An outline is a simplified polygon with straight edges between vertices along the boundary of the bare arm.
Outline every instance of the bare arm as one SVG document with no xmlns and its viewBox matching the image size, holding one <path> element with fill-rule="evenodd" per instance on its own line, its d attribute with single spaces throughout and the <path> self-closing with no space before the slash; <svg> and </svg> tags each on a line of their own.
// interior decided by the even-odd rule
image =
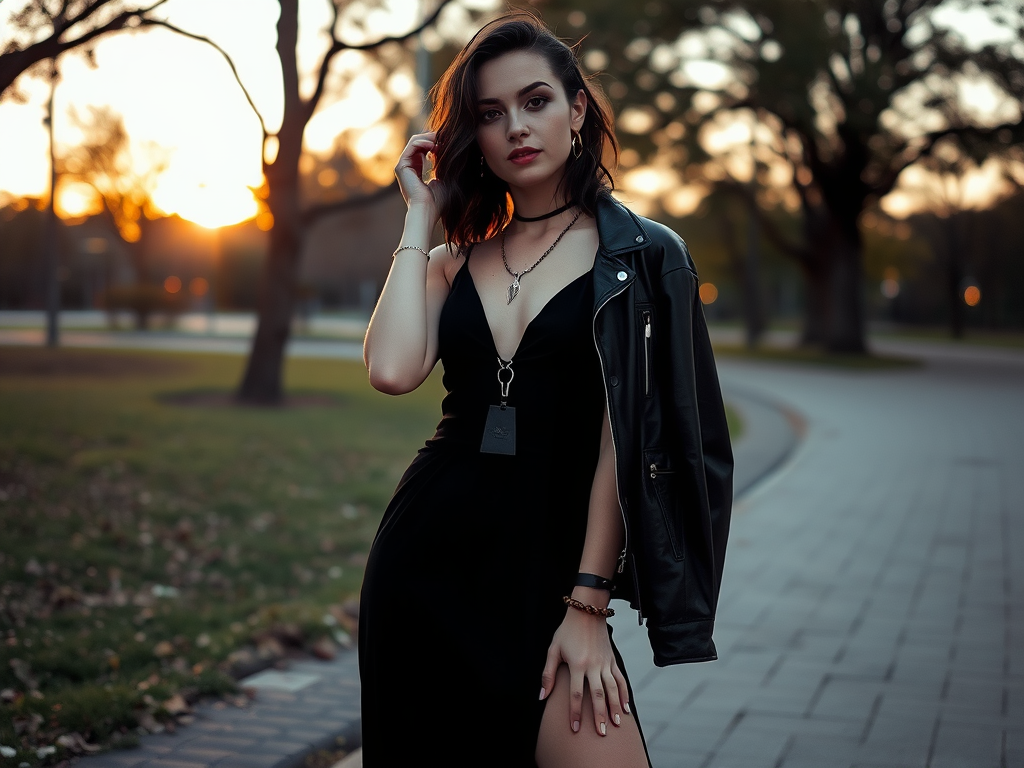
<svg viewBox="0 0 1024 768">
<path fill-rule="evenodd" d="M 568 665 L 570 676 L 570 729 L 579 732 L 585 680 L 589 685 L 595 718 L 594 727 L 602 735 L 606 735 L 608 718 L 618 727 L 623 713 L 629 714 L 628 689 L 624 677 L 618 667 L 612 651 L 605 618 L 588 614 L 570 607 L 565 618 L 553 637 L 542 676 L 542 699 L 553 691 L 558 667 L 563 662 Z M 625 536 L 617 494 L 615 475 L 615 458 L 607 409 L 604 414 L 600 452 L 591 492 L 587 529 L 580 567 L 580 572 L 611 578 Z M 576 586 L 571 595 L 585 604 L 605 609 L 610 601 L 610 593 L 604 590 Z"/>
<path fill-rule="evenodd" d="M 585 543 L 579 572 L 591 573 L 611 579 L 624 541 L 623 519 L 618 500 L 615 476 L 615 457 L 608 414 L 605 410 L 602 428 L 600 455 L 592 487 Z M 573 594 L 578 599 L 597 605 L 584 597 L 603 600 L 599 607 L 606 607 L 609 597 L 608 591 L 577 587 L 575 591 L 582 591 L 581 595 Z"/>
<path fill-rule="evenodd" d="M 383 290 L 370 321 L 364 341 L 364 360 L 372 387 L 388 394 L 403 394 L 417 388 L 428 376 L 436 363 L 438 351 L 438 326 L 440 313 L 449 289 L 445 271 L 446 260 L 450 257 L 444 245 L 431 250 L 429 260 L 422 252 L 410 248 L 397 252 Z M 400 244 L 426 250 L 437 218 L 437 210 L 432 191 L 433 181 L 425 185 L 421 179 L 424 155 L 434 147 L 433 133 L 413 136 L 396 167 L 396 174 L 409 207 Z"/>
</svg>

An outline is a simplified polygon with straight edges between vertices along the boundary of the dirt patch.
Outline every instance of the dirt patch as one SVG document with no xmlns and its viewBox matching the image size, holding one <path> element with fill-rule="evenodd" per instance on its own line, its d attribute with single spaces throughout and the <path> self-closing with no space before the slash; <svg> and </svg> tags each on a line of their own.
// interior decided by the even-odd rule
<svg viewBox="0 0 1024 768">
<path fill-rule="evenodd" d="M 0 347 L 0 377 L 81 377 L 114 378 L 176 374 L 191 371 L 193 367 L 192 362 L 167 355 L 111 352 L 60 348 L 56 349 L 25 347 Z"/>
<path fill-rule="evenodd" d="M 337 407 L 344 404 L 344 398 L 340 395 L 327 392 L 298 392 L 286 394 L 284 402 L 277 405 L 257 405 L 237 401 L 234 391 L 212 390 L 189 391 L 165 393 L 158 395 L 157 399 L 163 403 L 178 406 L 212 408 L 236 407 L 247 408 L 292 408 L 315 407 Z"/>
</svg>

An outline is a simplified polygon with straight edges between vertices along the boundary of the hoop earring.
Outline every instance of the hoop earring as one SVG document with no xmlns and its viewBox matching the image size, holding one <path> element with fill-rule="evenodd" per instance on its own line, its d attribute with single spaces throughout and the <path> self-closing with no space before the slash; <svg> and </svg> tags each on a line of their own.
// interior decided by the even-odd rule
<svg viewBox="0 0 1024 768">
<path fill-rule="evenodd" d="M 583 148 L 582 141 L 579 132 L 572 132 L 571 148 L 574 158 L 578 159 L 582 156 Z"/>
<path fill-rule="evenodd" d="M 484 158 L 481 154 L 480 161 L 480 178 L 483 179 L 484 177 L 484 171 L 485 163 Z"/>
</svg>

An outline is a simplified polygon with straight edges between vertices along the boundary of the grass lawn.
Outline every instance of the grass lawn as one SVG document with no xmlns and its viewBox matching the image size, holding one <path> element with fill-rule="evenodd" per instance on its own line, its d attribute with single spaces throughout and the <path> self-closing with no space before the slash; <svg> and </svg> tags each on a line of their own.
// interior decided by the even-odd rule
<svg viewBox="0 0 1024 768">
<path fill-rule="evenodd" d="M 296 359 L 288 364 L 287 385 L 313 405 L 271 410 L 168 403 L 168 394 L 227 392 L 240 376 L 242 357 L 0 348 L 0 691 L 0 743 L 20 751 L 0 764 L 53 764 L 69 753 L 63 746 L 40 760 L 35 749 L 53 745 L 60 734 L 79 733 L 90 743 L 132 742 L 138 726 L 168 719 L 180 702 L 171 696 L 184 690 L 186 697 L 231 691 L 235 683 L 225 671 L 295 647 L 345 639 L 345 601 L 357 596 L 365 555 L 381 514 L 405 466 L 439 419 L 440 376 L 406 397 L 392 398 L 370 389 L 361 363 Z"/>
<path fill-rule="evenodd" d="M 242 357 L 0 347 L 0 744 L 18 751 L 0 765 L 55 765 L 75 752 L 75 733 L 91 744 L 128 746 L 141 730 L 182 722 L 182 704 L 206 694 L 235 696 L 235 676 L 289 652 L 309 652 L 346 642 L 367 551 L 382 512 L 409 461 L 440 418 L 440 371 L 415 393 L 396 399 L 371 390 L 361 362 L 291 359 L 286 372 L 287 390 L 298 404 L 280 409 L 241 408 L 222 404 L 241 374 Z M 736 434 L 742 427 L 730 408 L 730 426 Z"/>
</svg>

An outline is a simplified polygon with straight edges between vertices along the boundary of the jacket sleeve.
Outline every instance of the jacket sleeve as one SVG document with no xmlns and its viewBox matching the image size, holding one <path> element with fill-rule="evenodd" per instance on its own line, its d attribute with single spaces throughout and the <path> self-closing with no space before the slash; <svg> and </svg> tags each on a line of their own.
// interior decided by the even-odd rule
<svg viewBox="0 0 1024 768">
<path fill-rule="evenodd" d="M 675 508 L 663 510 L 679 528 L 681 542 L 674 567 L 676 578 L 654 580 L 660 583 L 676 585 L 671 601 L 663 594 L 656 603 L 670 606 L 661 616 L 649 616 L 648 629 L 657 665 L 717 658 L 712 636 L 730 522 L 732 500 L 733 456 L 719 380 L 698 290 L 697 276 L 689 266 L 680 266 L 663 273 L 657 302 L 663 319 L 667 313 L 669 353 L 660 386 L 666 424 L 662 426 L 667 456 L 674 474 L 667 478 L 649 478 L 653 484 L 670 482 L 672 493 L 665 493 L 666 485 L 654 488 L 663 505 L 668 504 Z M 677 239 L 686 261 L 691 263 L 685 245 Z"/>
</svg>

